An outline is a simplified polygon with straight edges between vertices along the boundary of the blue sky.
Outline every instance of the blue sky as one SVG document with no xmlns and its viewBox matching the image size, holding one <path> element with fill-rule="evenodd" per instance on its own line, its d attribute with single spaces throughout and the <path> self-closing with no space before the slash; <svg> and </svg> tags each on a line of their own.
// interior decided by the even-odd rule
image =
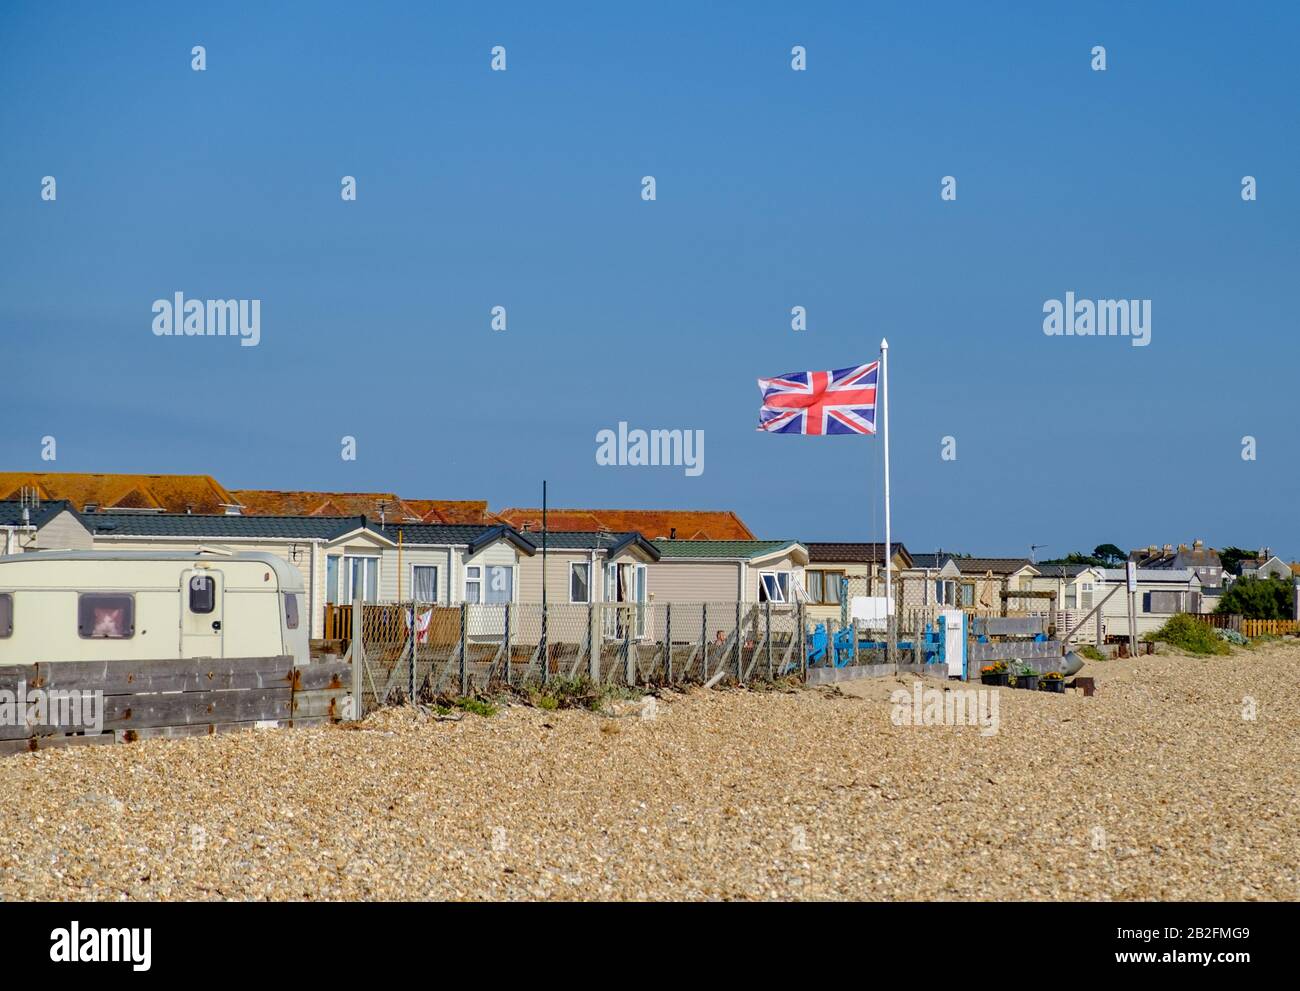
<svg viewBox="0 0 1300 991">
<path fill-rule="evenodd" d="M 216 4 L 199 13 L 163 4 L 6 4 L 0 10 L 0 466 L 12 470 L 205 472 L 234 487 L 393 491 L 415 498 L 487 498 L 493 506 L 536 505 L 546 477 L 556 506 L 734 508 L 762 536 L 852 540 L 881 538 L 880 439 L 758 434 L 756 377 L 870 361 L 889 337 L 895 536 L 913 547 L 1015 554 L 1193 540 L 1300 551 L 1296 530 L 1295 299 L 1300 186 L 1294 5 L 1091 4 L 1087 12 L 1043 4 Z M 179 291 L 192 298 L 262 299 L 262 343 L 154 337 L 151 303 Z M 1082 297 L 1152 299 L 1152 342 L 1044 336 L 1042 304 L 1070 290 Z M 618 424 L 705 431 L 705 470 L 597 466 L 595 434 Z M 508 71 L 489 71 L 492 46 L 507 47 Z M 340 200 L 341 176 L 358 178 L 357 202 Z M 793 305 L 808 307 L 808 330 L 790 330 Z M 1241 201 L 1242 176 L 1258 178 L 1258 201 Z M 57 437 L 58 461 L 40 460 L 42 436 Z M 957 177 L 958 200 L 940 201 L 942 176 Z M 506 306 L 509 330 L 492 332 L 489 311 Z M 792 46 L 806 46 L 808 71 L 790 70 Z M 340 459 L 341 436 L 357 437 L 357 461 Z M 191 46 L 206 46 L 207 71 L 191 71 Z M 1090 70 L 1092 46 L 1107 47 L 1107 71 Z M 641 176 L 656 176 L 657 201 L 641 200 Z M 57 178 L 57 201 L 40 199 L 44 175 Z M 1241 459 L 1243 435 L 1257 438 L 1258 460 Z M 956 438 L 957 460 L 940 460 L 942 437 Z"/>
</svg>

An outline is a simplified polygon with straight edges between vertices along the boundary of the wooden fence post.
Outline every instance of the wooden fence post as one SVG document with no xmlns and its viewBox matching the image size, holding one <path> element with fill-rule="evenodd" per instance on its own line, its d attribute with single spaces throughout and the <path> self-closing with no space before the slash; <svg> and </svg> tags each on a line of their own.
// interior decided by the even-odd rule
<svg viewBox="0 0 1300 991">
<path fill-rule="evenodd" d="M 771 603 L 769 600 L 765 605 L 765 641 L 768 682 L 774 680 L 772 641 L 771 626 Z"/>
<path fill-rule="evenodd" d="M 467 603 L 462 603 L 460 609 L 460 653 L 459 662 L 460 690 L 462 697 L 468 696 L 467 646 L 467 611 L 468 607 Z"/>
<path fill-rule="evenodd" d="M 353 697 L 353 714 L 355 719 L 360 720 L 365 716 L 363 703 L 364 689 L 365 658 L 363 628 L 363 608 L 359 593 L 354 596 L 352 607 L 352 643 L 351 650 Z"/>
<path fill-rule="evenodd" d="M 707 602 L 702 603 L 701 636 L 700 640 L 701 646 L 701 662 L 702 668 L 701 681 L 707 681 L 708 675 L 708 649 L 707 630 L 708 626 L 707 617 L 708 613 Z"/>
<path fill-rule="evenodd" d="M 589 607 L 589 676 L 593 684 L 599 684 L 601 676 L 600 671 L 600 657 L 603 638 L 603 605 L 598 605 L 593 602 Z"/>
<path fill-rule="evenodd" d="M 504 618 L 504 627 L 505 675 L 506 683 L 509 688 L 512 684 L 512 653 L 511 630 L 511 605 L 508 601 L 505 605 Z"/>
<path fill-rule="evenodd" d="M 411 603 L 410 616 L 410 628 L 411 646 L 409 662 L 408 683 L 409 695 L 407 704 L 416 705 L 415 693 L 417 646 L 418 635 L 417 630 L 416 603 L 414 598 Z"/>
<path fill-rule="evenodd" d="M 738 684 L 743 684 L 744 679 L 743 664 L 743 657 L 741 645 L 742 629 L 742 610 L 741 603 L 737 600 L 735 614 L 735 621 L 736 625 L 735 634 L 736 638 L 735 649 L 735 671 Z"/>
<path fill-rule="evenodd" d="M 665 681 L 671 685 L 672 679 L 672 633 L 671 610 L 671 602 L 665 604 L 665 638 L 664 642 L 665 652 Z"/>
<path fill-rule="evenodd" d="M 806 627 L 806 617 L 804 604 L 800 602 L 797 607 L 798 619 L 798 631 L 797 636 L 801 677 L 807 681 L 807 650 Z"/>
<path fill-rule="evenodd" d="M 631 651 L 631 631 L 632 625 L 628 618 L 634 618 L 630 607 L 622 607 L 625 611 L 622 615 L 624 636 L 623 640 L 624 672 L 627 685 L 631 686 L 635 684 L 635 664 Z"/>
</svg>

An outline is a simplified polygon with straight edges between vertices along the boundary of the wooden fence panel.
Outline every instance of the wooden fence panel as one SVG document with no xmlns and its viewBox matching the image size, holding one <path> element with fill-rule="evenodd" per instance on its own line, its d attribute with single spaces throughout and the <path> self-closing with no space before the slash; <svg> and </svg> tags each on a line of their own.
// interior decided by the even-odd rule
<svg viewBox="0 0 1300 991">
<path fill-rule="evenodd" d="M 157 736 L 187 736 L 246 729 L 324 724 L 344 718 L 352 681 L 350 664 L 333 660 L 296 667 L 289 656 L 271 657 L 134 661 L 52 662 L 0 667 L 0 690 L 16 694 L 23 687 L 26 722 L 16 725 L 0 725 L 0 755 L 63 746 L 98 745 Z M 43 709 L 32 693 L 80 693 L 75 710 L 61 707 L 48 695 L 42 695 L 46 719 L 38 724 L 31 723 Z M 89 720 L 89 727 L 73 720 Z"/>
<path fill-rule="evenodd" d="M 1242 620 L 1240 633 L 1249 638 L 1270 635 L 1282 636 L 1296 634 L 1299 624 L 1294 620 L 1248 620 Z"/>
</svg>

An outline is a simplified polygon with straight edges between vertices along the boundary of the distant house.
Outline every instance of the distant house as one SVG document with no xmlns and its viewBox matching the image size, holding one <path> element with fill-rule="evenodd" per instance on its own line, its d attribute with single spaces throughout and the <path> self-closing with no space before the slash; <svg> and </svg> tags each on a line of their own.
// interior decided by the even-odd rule
<svg viewBox="0 0 1300 991">
<path fill-rule="evenodd" d="M 842 614 L 841 601 L 842 582 L 847 578 L 849 595 L 884 595 L 884 542 L 805 542 L 809 560 L 805 571 L 804 584 L 808 602 L 807 615 L 811 621 L 820 622 L 828 619 L 839 620 Z M 900 575 L 913 566 L 913 558 L 902 543 L 893 542 L 890 563 L 896 585 Z"/>
<path fill-rule="evenodd" d="M 806 546 L 796 541 L 766 540 L 654 540 L 653 544 L 660 554 L 660 560 L 648 566 L 648 590 L 652 601 L 715 602 L 772 602 L 776 604 L 790 604 L 804 597 L 804 572 L 809 560 Z"/>
<path fill-rule="evenodd" d="M 660 560 L 660 549 L 637 532 L 562 532 L 548 532 L 545 583 L 548 603 L 582 605 L 597 603 L 643 603 L 649 600 L 647 566 Z M 543 579 L 542 539 L 540 533 L 523 534 L 536 551 L 522 566 L 520 580 L 522 602 L 540 602 Z"/>
<path fill-rule="evenodd" d="M 1162 546 L 1152 545 L 1131 551 L 1127 560 L 1136 564 L 1139 569 L 1154 570 L 1188 570 L 1195 573 L 1201 585 L 1222 585 L 1224 570 L 1218 553 L 1198 539 L 1190 545 L 1180 544 L 1176 548 L 1168 543 Z"/>
<path fill-rule="evenodd" d="M 400 523 L 377 526 L 373 520 L 370 524 L 388 539 L 380 564 L 379 601 L 388 602 L 415 600 L 446 605 L 502 605 L 526 600 L 521 596 L 520 563 L 534 554 L 536 548 L 513 528 L 502 524 L 480 525 Z M 339 585 L 340 596 L 347 592 L 343 584 Z"/>
<path fill-rule="evenodd" d="M 237 489 L 231 493 L 240 505 L 240 511 L 245 515 L 364 516 L 384 523 L 411 522 L 482 525 L 498 522 L 488 511 L 486 500 L 446 500 L 404 499 L 393 493 L 328 492 Z"/>
<path fill-rule="evenodd" d="M 1033 591 L 1049 591 L 1055 593 L 1057 633 L 1062 636 L 1071 631 L 1077 631 L 1071 639 L 1076 642 L 1096 642 L 1097 616 L 1090 617 L 1085 625 L 1080 625 L 1102 598 L 1100 593 L 1105 583 L 1105 569 L 1097 566 L 1073 563 L 1069 564 L 1034 564 L 1038 573 L 1032 580 Z M 1025 600 L 1021 604 L 1031 613 L 1045 614 L 1049 613 L 1049 602 Z"/>
<path fill-rule="evenodd" d="M 34 491 L 43 501 L 65 500 L 82 513 L 128 511 L 207 514 L 237 512 L 233 495 L 208 475 L 166 475 L 0 472 L 0 500 L 17 500 L 24 489 Z"/>
<path fill-rule="evenodd" d="M 612 532 L 637 532 L 652 540 L 754 540 L 755 536 L 737 515 L 729 511 L 608 509 L 551 509 L 547 510 L 547 530 L 585 532 L 605 530 Z M 542 513 L 540 508 L 507 508 L 496 512 L 499 518 L 522 532 L 537 533 L 542 530 Z"/>
<path fill-rule="evenodd" d="M 93 545 L 91 534 L 71 504 L 65 500 L 57 500 L 33 506 L 16 501 L 0 501 L 0 554 L 15 554 L 28 551 L 61 549 L 72 550 L 90 550 Z"/>
<path fill-rule="evenodd" d="M 675 540 L 652 541 L 660 555 L 660 560 L 646 566 L 648 589 L 656 639 L 664 637 L 666 615 L 663 604 L 673 603 L 673 636 L 675 640 L 703 619 L 700 603 L 707 603 L 712 610 L 723 609 L 721 616 L 710 611 L 709 627 L 723 632 L 733 626 L 736 607 L 770 602 L 775 615 L 791 611 L 795 602 L 806 600 L 804 580 L 809 557 L 806 547 L 797 541 L 767 540 Z M 692 607 L 678 609 L 678 603 Z"/>
<path fill-rule="evenodd" d="M 1244 559 L 1240 562 L 1239 571 L 1240 576 L 1244 578 L 1274 578 L 1290 580 L 1293 576 L 1292 566 L 1277 556 L 1272 554 L 1270 548 L 1262 548 L 1254 559 Z"/>
<path fill-rule="evenodd" d="M 939 552 L 934 554 L 912 553 L 913 568 L 904 574 L 903 607 L 934 606 L 948 606 L 984 613 L 1000 613 L 1003 608 L 1002 592 L 1016 590 L 1033 591 L 1033 580 L 1039 573 L 1027 558 L 971 557 Z"/>
<path fill-rule="evenodd" d="M 1196 613 L 1202 612 L 1200 577 L 1191 569 L 1157 568 L 1139 568 L 1136 573 L 1137 579 L 1136 613 L 1138 636 L 1155 631 L 1174 615 L 1181 612 Z M 1104 569 L 1102 595 L 1107 595 L 1117 586 L 1123 586 L 1106 601 L 1102 611 L 1104 636 L 1127 636 L 1129 632 L 1127 582 L 1127 569 Z"/>
<path fill-rule="evenodd" d="M 1105 569 L 1097 566 L 1073 563 L 1069 564 L 1037 564 L 1033 566 L 1038 573 L 1032 580 L 1032 588 L 1036 591 L 1051 591 L 1056 593 L 1055 604 L 1058 610 L 1079 611 L 1082 615 L 1093 609 L 1099 599 L 1096 593 L 1103 583 Z"/>
<path fill-rule="evenodd" d="M 955 561 L 955 555 L 938 552 L 912 554 L 912 566 L 900 574 L 901 592 L 900 600 L 905 608 L 928 607 L 959 607 L 962 596 L 961 585 L 962 573 Z"/>
</svg>

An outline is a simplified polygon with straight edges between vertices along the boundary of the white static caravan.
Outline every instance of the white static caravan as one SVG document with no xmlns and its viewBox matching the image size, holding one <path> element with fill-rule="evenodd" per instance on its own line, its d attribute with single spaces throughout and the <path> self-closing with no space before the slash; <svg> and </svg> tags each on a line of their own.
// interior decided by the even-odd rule
<svg viewBox="0 0 1300 991">
<path fill-rule="evenodd" d="M 43 551 L 0 557 L 0 665 L 69 661 L 148 660 L 197 658 L 292 656 L 296 665 L 309 664 L 309 633 L 304 606 L 304 585 L 299 571 L 274 554 L 153 551 Z"/>
</svg>

